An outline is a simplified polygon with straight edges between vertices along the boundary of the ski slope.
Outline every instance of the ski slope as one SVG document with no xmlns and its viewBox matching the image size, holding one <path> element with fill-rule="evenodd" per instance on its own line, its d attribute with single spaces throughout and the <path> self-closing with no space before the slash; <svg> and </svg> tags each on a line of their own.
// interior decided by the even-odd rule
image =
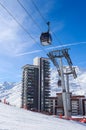
<svg viewBox="0 0 86 130">
<path fill-rule="evenodd" d="M 86 130 L 86 124 L 81 123 L 77 122 L 71 121 L 60 119 L 57 118 L 53 116 L 49 116 L 38 113 L 33 112 L 25 110 L 11 106 L 10 106 L 0 103 L 0 130 L 77 130 L 75 129 L 80 130 Z"/>
</svg>

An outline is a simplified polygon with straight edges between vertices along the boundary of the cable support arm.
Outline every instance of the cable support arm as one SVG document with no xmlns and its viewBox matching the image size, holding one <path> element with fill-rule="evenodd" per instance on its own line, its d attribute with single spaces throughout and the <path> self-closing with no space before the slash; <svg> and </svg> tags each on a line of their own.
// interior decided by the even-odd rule
<svg viewBox="0 0 86 130">
<path fill-rule="evenodd" d="M 47 55 L 56 67 L 58 72 L 59 76 L 61 75 L 60 70 L 58 63 L 54 57 L 53 57 L 52 53 L 49 52 Z"/>
<path fill-rule="evenodd" d="M 68 63 L 72 73 L 74 78 L 78 77 L 77 76 L 76 72 L 74 67 L 72 67 L 73 64 L 70 57 L 68 53 L 68 49 L 63 49 L 62 52 Z"/>
<path fill-rule="evenodd" d="M 63 49 L 62 52 L 67 61 L 70 67 L 71 66 L 73 65 L 73 64 L 71 59 L 68 53 L 68 49 Z"/>
</svg>

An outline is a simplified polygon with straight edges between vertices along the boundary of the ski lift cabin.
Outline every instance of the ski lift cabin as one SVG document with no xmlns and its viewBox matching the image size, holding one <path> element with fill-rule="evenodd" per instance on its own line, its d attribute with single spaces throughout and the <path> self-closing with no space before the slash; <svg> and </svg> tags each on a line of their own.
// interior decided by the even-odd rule
<svg viewBox="0 0 86 130">
<path fill-rule="evenodd" d="M 62 84 L 60 78 L 57 83 L 58 87 L 61 87 Z"/>
<path fill-rule="evenodd" d="M 45 32 L 41 34 L 40 39 L 42 45 L 44 46 L 51 45 L 52 39 L 51 34 L 49 32 Z"/>
<path fill-rule="evenodd" d="M 47 22 L 48 27 L 48 31 L 46 32 L 41 33 L 40 40 L 41 44 L 44 46 L 46 46 L 51 45 L 52 41 L 52 38 L 50 32 L 50 22 Z"/>
</svg>

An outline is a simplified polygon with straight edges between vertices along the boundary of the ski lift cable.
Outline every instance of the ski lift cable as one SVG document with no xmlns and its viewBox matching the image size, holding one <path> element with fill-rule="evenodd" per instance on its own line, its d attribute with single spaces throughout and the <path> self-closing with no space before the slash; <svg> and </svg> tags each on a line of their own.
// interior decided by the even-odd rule
<svg viewBox="0 0 86 130">
<path fill-rule="evenodd" d="M 46 23 L 48 27 L 48 31 L 46 33 L 42 33 L 40 37 L 40 41 L 41 41 L 41 43 L 43 46 L 50 45 L 52 41 L 52 38 L 50 33 L 50 22 L 48 22 Z M 38 24 L 33 18 L 30 13 L 27 11 L 23 4 L 20 2 L 20 0 L 17 0 L 18 3 L 19 3 L 19 5 L 21 6 L 27 14 L 39 28 L 41 30 L 40 27 Z M 42 32 L 42 31 L 41 32 Z"/>
<path fill-rule="evenodd" d="M 31 14 L 29 12 L 20 1 L 21 0 L 17 0 L 17 1 L 19 4 L 24 10 L 32 20 L 39 29 L 41 32 L 42 30 L 39 25 L 33 18 Z"/>
<path fill-rule="evenodd" d="M 34 1 L 35 0 L 31 0 L 32 3 L 41 17 L 45 24 L 47 24 L 47 22 L 45 18 L 42 14 L 38 7 Z M 61 44 L 59 45 L 63 45 L 63 43 L 59 40 L 54 32 L 52 32 L 57 41 Z"/>
<path fill-rule="evenodd" d="M 50 45 L 52 41 L 52 38 L 50 33 L 50 22 L 47 22 L 47 25 L 48 25 L 48 31 L 46 33 L 42 33 L 40 37 L 40 41 L 41 41 L 41 43 L 43 46 Z M 39 25 L 38 24 L 33 18 L 30 13 L 26 10 L 25 6 L 20 2 L 20 0 L 17 0 L 18 3 L 19 3 L 19 4 L 24 10 L 27 14 L 39 28 L 41 30 Z M 42 32 L 42 31 L 41 31 Z"/>
<path fill-rule="evenodd" d="M 31 35 L 23 26 L 12 14 L 7 8 L 8 7 L 5 7 L 0 1 L 0 4 L 5 10 L 14 20 L 27 34 L 28 32 L 28 36 L 29 35 L 32 40 L 33 38 Z"/>
<path fill-rule="evenodd" d="M 32 3 L 41 17 L 43 19 L 44 23 L 47 23 L 46 19 L 44 17 L 40 11 L 38 7 L 34 1 L 35 0 L 31 0 Z"/>
<path fill-rule="evenodd" d="M 41 34 L 41 36 L 43 37 L 43 39 L 45 39 L 46 40 L 44 36 L 47 36 L 48 38 L 50 38 L 51 41 L 50 42 L 52 42 L 51 34 L 49 33 L 50 32 L 50 26 L 49 26 L 49 22 L 46 22 L 45 18 L 43 16 L 37 6 L 36 6 L 35 2 L 32 0 L 32 2 L 36 9 L 46 24 L 48 25 L 48 31 L 47 34 Z M 26 9 L 23 4 L 20 2 L 20 0 L 17 0 L 18 3 L 19 3 L 19 4 L 24 10 L 40 30 L 42 32 L 40 27 L 38 24 L 33 18 L 30 13 Z M 53 33 L 56 38 L 56 35 Z M 55 47 L 55 45 L 51 45 Z M 61 42 L 59 42 L 62 45 Z M 48 34 L 48 36 L 47 35 Z M 44 41 L 44 40 L 43 40 Z M 49 42 L 49 41 L 48 42 Z M 50 43 L 49 43 L 50 44 Z M 48 44 L 47 44 L 48 45 Z"/>
<path fill-rule="evenodd" d="M 48 25 L 48 31 L 46 32 L 41 34 L 40 39 L 42 45 L 45 46 L 50 45 L 52 41 L 52 38 L 50 32 L 50 22 L 45 23 Z M 37 23 L 36 22 L 31 15 L 26 9 L 22 3 L 21 4 L 20 0 L 17 0 L 17 1 L 19 4 L 24 10 L 27 14 L 33 21 L 37 26 L 39 24 Z M 40 28 L 39 25 L 38 27 Z M 41 32 L 42 32 L 42 31 L 41 30 Z"/>
<path fill-rule="evenodd" d="M 0 2 L 1 7 L 11 16 L 14 20 L 24 31 L 25 32 L 27 33 L 32 40 L 36 43 L 37 43 L 37 42 L 34 37 L 30 34 L 24 26 L 14 17 L 12 13 L 8 10 L 6 6 L 5 6 Z M 41 47 L 39 43 L 37 45 L 43 50 L 46 55 L 48 53 L 43 49 L 45 48 Z"/>
</svg>

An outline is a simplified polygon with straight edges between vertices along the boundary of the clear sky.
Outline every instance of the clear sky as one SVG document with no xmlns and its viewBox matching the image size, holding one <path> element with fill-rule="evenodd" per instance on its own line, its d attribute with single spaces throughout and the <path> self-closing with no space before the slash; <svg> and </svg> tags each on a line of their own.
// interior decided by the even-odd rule
<svg viewBox="0 0 86 130">
<path fill-rule="evenodd" d="M 58 47 L 62 45 L 67 45 L 69 44 L 70 51 L 69 52 L 74 65 L 78 66 L 83 69 L 86 69 L 86 0 L 33 0 L 35 2 L 36 6 L 35 7 L 32 1 L 32 0 L 20 0 L 21 4 L 24 6 L 28 13 L 21 7 L 17 0 L 0 0 L 1 4 L 2 3 L 6 9 L 3 8 L 0 4 L 0 82 L 7 81 L 15 81 L 20 82 L 21 80 L 22 67 L 26 64 L 32 64 L 33 62 L 33 58 L 37 56 L 47 57 L 46 56 L 46 54 L 49 50 L 45 47 L 44 48 L 47 52 L 41 51 L 40 43 L 40 39 L 39 39 L 41 32 L 43 32 L 47 31 L 47 27 L 46 22 L 49 21 L 51 22 L 51 32 L 53 40 L 51 48 L 56 46 Z M 41 13 L 41 17 L 37 10 L 38 8 Z M 5 9 L 9 10 L 10 14 L 10 15 L 8 13 Z M 9 16 L 11 15 L 14 17 Z"/>
</svg>

